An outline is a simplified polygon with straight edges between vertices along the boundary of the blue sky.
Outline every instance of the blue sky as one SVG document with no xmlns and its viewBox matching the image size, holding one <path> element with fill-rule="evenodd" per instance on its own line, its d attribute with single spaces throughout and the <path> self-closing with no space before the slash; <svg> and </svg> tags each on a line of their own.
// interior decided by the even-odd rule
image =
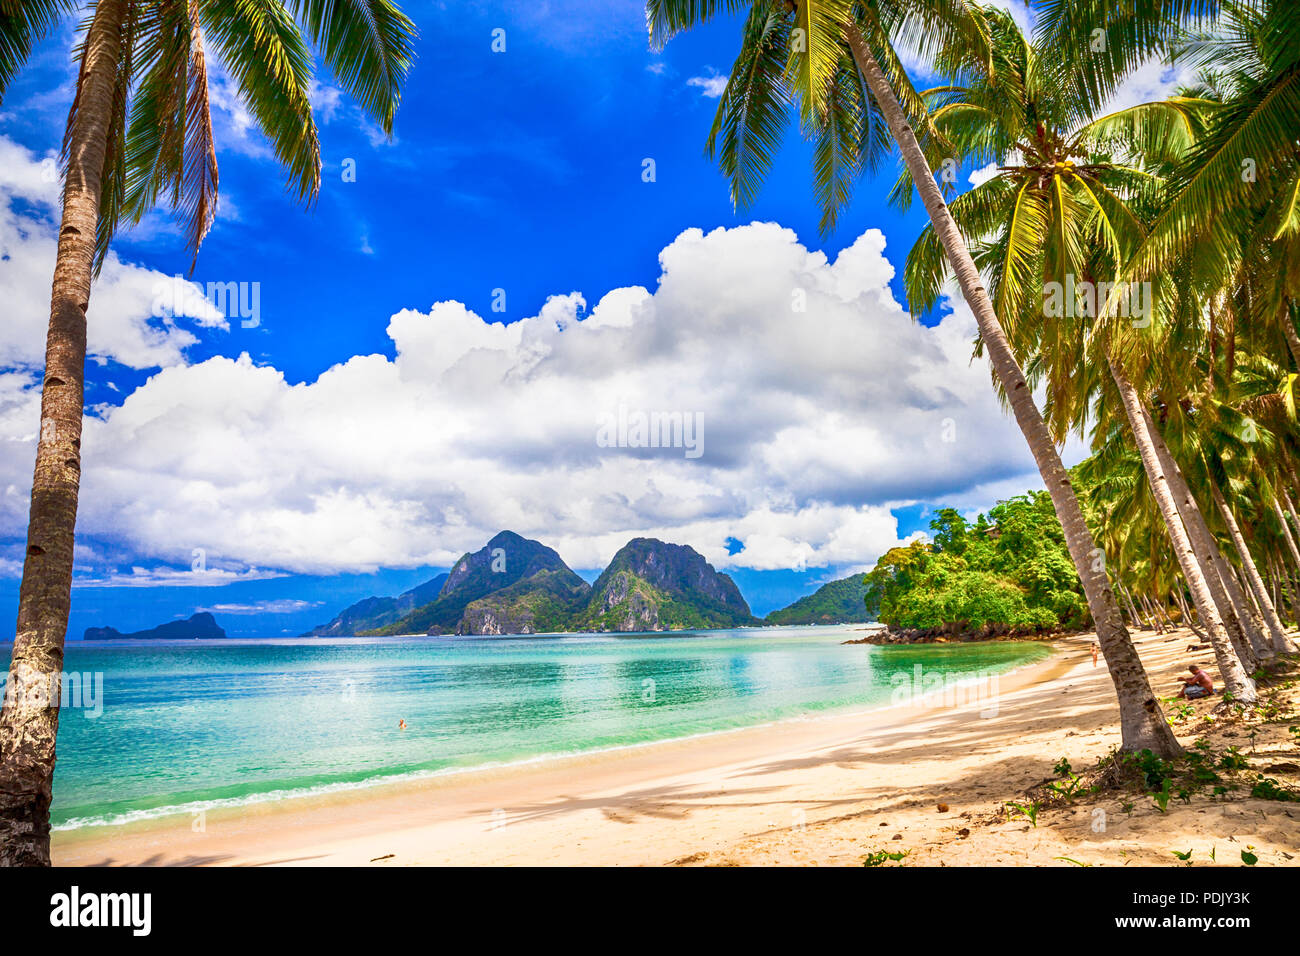
<svg viewBox="0 0 1300 956">
<path fill-rule="evenodd" d="M 724 179 L 702 151 L 717 102 L 710 78 L 728 71 L 740 25 L 725 19 L 649 51 L 641 9 L 635 3 L 407 4 L 422 36 L 390 142 L 321 72 L 317 101 L 324 167 L 320 201 L 307 211 L 286 195 L 280 171 L 223 80 L 214 88 L 222 203 L 193 280 L 259 284 L 260 322 L 255 328 L 132 316 L 121 284 L 96 288 L 90 322 L 118 296 L 132 335 L 157 333 L 148 348 L 109 343 L 88 370 L 87 405 L 103 425 L 99 457 L 87 440 L 86 482 L 71 637 L 102 623 L 129 630 L 209 607 L 234 634 L 298 633 L 361 597 L 410 588 L 506 525 L 550 544 L 590 580 L 620 541 L 649 530 L 675 531 L 735 577 L 757 614 L 785 604 L 826 580 L 871 563 L 884 547 L 927 525 L 926 508 L 942 499 L 972 509 L 1037 483 L 1029 458 L 996 407 L 985 370 L 969 364 L 970 327 L 956 314 L 932 335 L 899 315 L 901 262 L 924 220 L 887 207 L 894 168 L 863 182 L 834 234 L 821 237 L 810 190 L 809 151 L 793 128 L 755 207 L 735 212 Z M 323 374 L 343 362 L 358 377 L 367 356 L 383 357 L 383 375 L 402 365 L 450 385 L 457 370 L 414 355 L 450 341 L 433 303 L 460 302 L 486 326 L 537 318 L 552 296 L 583 295 L 569 311 L 584 321 L 608 291 L 638 287 L 656 296 L 658 322 L 695 343 L 680 389 L 664 386 L 665 408 L 705 408 L 722 460 L 703 482 L 681 462 L 641 456 L 633 480 L 652 484 L 613 503 L 564 478 L 580 466 L 555 437 L 531 445 L 529 415 L 544 416 L 548 400 L 582 403 L 582 373 L 558 374 L 499 413 L 500 441 L 489 426 L 452 438 L 468 472 L 501 491 L 493 514 L 465 514 L 471 491 L 446 492 L 436 470 L 390 488 L 353 460 L 373 456 L 342 426 L 321 485 L 267 489 L 269 519 L 314 537 L 310 547 L 271 547 L 209 547 L 242 509 L 222 513 L 220 504 L 275 468 L 256 435 L 274 428 L 302 431 L 283 409 L 312 403 Z M 796 375 L 765 396 L 790 348 L 762 339 L 764 323 L 691 325 L 701 315 L 723 315 L 746 281 L 711 288 L 703 260 L 715 255 L 729 268 L 751 253 L 761 280 L 765 255 L 788 257 L 817 281 L 843 281 L 857 261 L 871 277 L 835 303 L 874 303 L 877 312 L 828 320 L 814 306 L 805 331 L 810 339 L 846 334 L 863 358 L 860 396 L 851 375 L 805 409 Z M 48 274 L 8 256 L 8 283 L 29 305 L 8 346 L 12 430 L 3 449 L 8 496 L 0 540 L 10 558 L 0 582 L 0 621 L 12 622 L 32 448 L 29 432 Z M 57 147 L 70 93 L 72 28 L 46 41 L 0 107 L 0 134 L 18 165 L 37 164 Z M 161 211 L 118 239 L 116 268 L 138 284 L 184 271 L 190 262 L 172 222 Z M 335 491 L 394 522 L 422 523 L 426 548 L 399 532 L 371 543 L 362 529 L 333 537 L 325 502 Z M 11 185 L 12 246 L 55 214 L 40 186 Z M 951 449 L 888 430 L 912 414 L 973 422 Z M 465 419 L 465 408 L 433 401 L 416 406 L 431 433 Z M 232 390 L 218 413 L 216 401 L 182 419 L 175 398 L 208 388 Z M 195 587 L 184 576 L 196 550 L 224 574 Z M 548 498 L 511 503 L 530 474 L 547 475 Z M 836 530 L 836 514 L 871 525 L 852 543 Z M 418 424 L 393 446 L 395 458 L 426 437 Z M 888 468 L 862 450 L 863 440 L 890 451 Z M 758 412 L 787 421 L 761 438 Z M 886 388 L 894 368 L 922 385 Z M 806 509 L 821 530 L 796 541 Z M 714 399 L 738 421 L 718 430 Z M 750 222 L 776 223 L 792 234 L 750 231 Z M 755 396 L 755 421 L 738 422 L 747 396 Z M 983 385 L 983 393 L 949 384 L 960 375 Z M 279 397 L 252 405 L 261 381 Z M 490 50 L 496 28 L 505 29 L 506 52 Z M 710 399 L 691 389 L 717 374 Z M 851 422 L 841 399 L 857 404 L 861 421 Z M 737 381 L 735 394 L 720 397 L 723 378 Z M 170 456 L 183 438 L 198 451 Z M 430 444 L 419 455 L 436 459 L 444 445 Z M 642 180 L 646 159 L 654 161 L 654 182 Z M 708 238 L 677 241 L 692 227 Z M 129 462 L 113 455 L 135 441 Z M 815 368 L 804 380 L 825 387 Z"/>
</svg>

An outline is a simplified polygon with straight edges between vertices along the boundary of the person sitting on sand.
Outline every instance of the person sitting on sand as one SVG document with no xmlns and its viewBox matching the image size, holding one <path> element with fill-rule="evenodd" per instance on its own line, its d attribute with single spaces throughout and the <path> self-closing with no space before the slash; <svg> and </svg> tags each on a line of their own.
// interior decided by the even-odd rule
<svg viewBox="0 0 1300 956">
<path fill-rule="evenodd" d="M 1190 665 L 1189 670 L 1193 676 L 1179 679 L 1185 684 L 1177 696 L 1187 699 L 1193 699 L 1211 696 L 1214 692 L 1213 682 L 1207 673 L 1196 665 Z"/>
</svg>

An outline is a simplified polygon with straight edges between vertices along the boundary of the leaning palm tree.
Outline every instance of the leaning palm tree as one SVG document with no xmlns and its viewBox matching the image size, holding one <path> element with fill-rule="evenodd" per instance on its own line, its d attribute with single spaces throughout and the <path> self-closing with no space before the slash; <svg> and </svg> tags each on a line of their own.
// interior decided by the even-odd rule
<svg viewBox="0 0 1300 956">
<path fill-rule="evenodd" d="M 1137 247 L 1145 233 L 1139 204 L 1153 201 L 1153 175 L 1136 157 L 1165 161 L 1191 147 L 1204 103 L 1182 97 L 1132 108 L 1071 126 L 1083 112 L 1070 85 L 1063 86 L 1047 65 L 1058 58 L 1054 47 L 1025 37 L 1007 12 L 989 9 L 996 71 L 927 92 L 938 134 L 958 159 L 980 163 L 1002 156 L 997 174 L 951 203 L 958 226 L 974 244 L 993 293 L 994 308 L 1016 351 L 1045 379 L 1057 437 L 1088 419 L 1086 396 L 1099 392 L 1103 383 L 1078 372 L 1081 366 L 1108 369 L 1160 510 L 1176 556 L 1210 638 L 1227 689 L 1240 701 L 1253 701 L 1256 690 L 1246 671 L 1255 669 L 1258 634 L 1238 617 L 1245 605 L 1234 580 L 1221 575 L 1222 558 L 1196 500 L 1150 414 L 1130 366 L 1151 367 L 1143 354 L 1166 339 L 1150 317 L 1125 333 L 1116 323 L 1090 325 L 1097 297 L 1073 294 L 1110 280 L 1127 250 Z M 911 308 L 924 311 L 934 305 L 947 269 L 934 229 L 925 229 L 908 259 L 906 275 Z M 940 63 L 951 74 L 961 65 Z"/>
<path fill-rule="evenodd" d="M 1124 269 L 1123 281 L 1144 279 L 1159 273 L 1195 244 L 1230 265 L 1270 263 L 1277 278 L 1260 304 L 1269 303 L 1266 318 L 1281 332 L 1294 360 L 1300 365 L 1300 343 L 1290 306 L 1300 299 L 1300 165 L 1296 145 L 1300 135 L 1300 21 L 1290 0 L 1227 0 L 1206 29 L 1184 32 L 1173 50 L 1180 63 L 1207 68 L 1202 80 L 1221 104 L 1207 133 L 1174 172 L 1174 195 Z M 1255 241 L 1242 245 L 1241 236 L 1253 233 Z"/>
<path fill-rule="evenodd" d="M 709 140 L 710 149 L 732 181 L 732 195 L 737 204 L 750 200 L 770 166 L 788 107 L 797 104 L 804 131 L 815 139 L 814 178 L 824 211 L 823 228 L 833 226 L 836 210 L 849 201 L 854 178 L 885 155 L 891 140 L 897 146 L 965 298 L 973 312 L 995 376 L 1028 443 L 1056 511 L 1081 581 L 1119 701 L 1123 747 L 1171 755 L 1180 749 L 1162 715 L 1124 621 L 1068 473 L 984 287 L 978 269 L 950 213 L 922 146 L 937 135 L 893 45 L 898 41 L 928 57 L 954 45 L 971 52 L 972 69 L 987 71 L 992 67 L 989 31 L 983 11 L 965 0 L 883 0 L 864 4 L 846 0 L 755 0 L 751 3 L 647 0 L 647 17 L 653 44 L 725 10 L 748 9 L 740 53 L 732 69 Z"/>
<path fill-rule="evenodd" d="M 208 44 L 236 82 L 239 93 L 287 171 L 290 191 L 310 203 L 321 185 L 319 145 L 308 94 L 314 71 L 308 36 L 343 87 L 389 132 L 411 56 L 415 27 L 390 0 L 292 0 L 252 3 L 237 0 L 97 0 L 76 54 L 81 67 L 64 140 L 64 184 L 41 403 L 41 418 L 16 634 L 0 724 L 0 865 L 48 865 L 49 813 L 58 721 L 58 691 L 70 602 L 74 536 L 81 465 L 80 447 L 87 319 L 93 276 L 119 223 L 140 218 L 162 198 L 184 220 L 187 243 L 195 255 L 215 216 L 218 184 L 216 153 L 208 107 Z M 6 1 L 0 9 L 0 84 L 16 73 L 33 42 L 69 5 L 57 0 Z"/>
</svg>

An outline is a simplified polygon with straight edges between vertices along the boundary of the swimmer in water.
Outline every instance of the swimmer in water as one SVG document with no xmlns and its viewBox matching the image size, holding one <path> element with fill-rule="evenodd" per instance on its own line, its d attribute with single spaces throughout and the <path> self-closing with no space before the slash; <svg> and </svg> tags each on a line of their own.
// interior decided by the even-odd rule
<svg viewBox="0 0 1300 956">
<path fill-rule="evenodd" d="M 399 719 L 399 730 L 407 730 L 407 725 L 404 719 Z"/>
</svg>

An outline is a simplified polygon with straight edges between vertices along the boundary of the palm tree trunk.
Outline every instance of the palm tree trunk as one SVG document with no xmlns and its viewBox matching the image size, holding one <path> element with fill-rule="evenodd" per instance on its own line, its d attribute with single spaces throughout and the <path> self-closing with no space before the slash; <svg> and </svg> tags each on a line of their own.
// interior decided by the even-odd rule
<svg viewBox="0 0 1300 956">
<path fill-rule="evenodd" d="M 1065 467 L 983 286 L 979 272 L 950 213 L 912 129 L 890 85 L 860 29 L 852 22 L 845 24 L 845 34 L 857 66 L 894 137 L 965 298 L 975 317 L 986 352 L 1015 418 L 1025 436 L 1052 501 L 1086 597 L 1119 702 L 1123 750 L 1147 749 L 1166 755 L 1182 753 L 1166 721 L 1123 622 L 1122 615 Z"/>
<path fill-rule="evenodd" d="M 1296 532 L 1300 534 L 1300 517 L 1290 496 L 1288 491 L 1283 488 L 1282 493 L 1282 500 L 1286 506 L 1286 513 L 1289 517 Z M 1294 482 L 1294 473 L 1292 470 L 1292 478 Z M 1290 466 L 1288 461 L 1288 470 L 1291 470 Z"/>
<path fill-rule="evenodd" d="M 1235 592 L 1241 596 L 1241 602 L 1247 613 L 1252 626 L 1262 642 L 1262 652 L 1257 648 L 1257 657 L 1262 661 L 1276 657 L 1276 651 L 1273 649 L 1271 635 L 1258 602 L 1248 584 L 1240 567 L 1232 562 L 1225 556 L 1224 564 L 1233 582 Z"/>
<path fill-rule="evenodd" d="M 1300 336 L 1297 335 L 1296 329 L 1288 312 L 1288 314 L 1282 316 L 1282 323 L 1288 346 L 1292 357 L 1299 369 L 1300 367 Z"/>
<path fill-rule="evenodd" d="M 1141 605 L 1147 613 L 1147 620 L 1151 621 L 1151 626 L 1156 629 L 1156 633 L 1165 633 L 1165 624 L 1161 623 L 1160 614 L 1156 614 L 1156 604 L 1148 597 L 1144 593 L 1141 597 Z"/>
<path fill-rule="evenodd" d="M 1211 493 L 1216 506 L 1221 514 L 1242 564 L 1246 581 L 1262 614 L 1270 635 L 1274 652 L 1288 653 L 1294 650 L 1286 635 L 1283 625 L 1274 605 L 1271 601 L 1259 571 L 1238 524 L 1224 496 L 1216 483 L 1211 482 Z"/>
<path fill-rule="evenodd" d="M 1274 593 L 1275 606 L 1279 608 L 1279 614 L 1281 615 L 1284 601 L 1289 607 L 1291 620 L 1296 621 L 1300 620 L 1297 612 L 1300 607 L 1295 592 L 1289 589 L 1290 584 L 1285 577 L 1285 562 L 1279 554 L 1270 559 L 1270 572 Z"/>
<path fill-rule="evenodd" d="M 1271 555 L 1268 559 L 1268 575 L 1267 582 L 1271 589 L 1274 606 L 1283 622 L 1284 629 L 1286 625 L 1286 614 L 1287 608 L 1279 591 L 1276 561 Z"/>
<path fill-rule="evenodd" d="M 1173 621 L 1169 614 L 1164 600 L 1155 600 L 1155 606 L 1157 613 L 1168 631 L 1172 631 L 1176 629 Z"/>
<path fill-rule="evenodd" d="M 1138 626 L 1137 616 L 1131 600 L 1122 582 L 1117 582 L 1117 599 L 1120 604 L 1122 618 L 1126 612 L 1128 616 L 1128 624 L 1134 627 Z"/>
<path fill-rule="evenodd" d="M 1131 592 L 1125 587 L 1123 593 L 1128 605 L 1132 622 L 1134 628 L 1139 630 L 1146 629 L 1150 629 L 1149 622 L 1145 621 L 1141 612 L 1138 608 Z"/>
<path fill-rule="evenodd" d="M 1151 489 L 1166 524 L 1172 546 L 1215 655 L 1225 686 L 1237 699 L 1247 703 L 1254 702 L 1256 695 L 1254 684 L 1246 673 L 1220 616 L 1204 572 L 1199 564 L 1180 516 L 1166 475 L 1162 467 L 1143 412 L 1142 403 L 1136 389 L 1114 361 L 1108 360 L 1112 376 L 1119 390 Z"/>
<path fill-rule="evenodd" d="M 1234 647 L 1248 672 L 1252 672 L 1258 668 L 1258 656 L 1265 648 L 1265 641 L 1250 618 L 1242 595 L 1236 587 L 1198 504 L 1176 460 L 1168 448 L 1158 427 L 1144 406 L 1142 411 L 1150 436 L 1198 562 L 1204 573 L 1214 601 Z"/>
<path fill-rule="evenodd" d="M 1277 499 L 1275 497 L 1273 503 L 1274 509 L 1281 524 L 1283 535 L 1286 541 L 1292 560 L 1297 568 L 1300 568 L 1300 551 L 1297 547 L 1296 541 L 1292 534 L 1285 515 Z M 1286 570 L 1284 565 L 1283 570 Z"/>
<path fill-rule="evenodd" d="M 1181 586 L 1175 587 L 1175 594 L 1180 610 L 1184 624 L 1189 628 L 1198 639 L 1205 640 L 1205 634 L 1193 619 L 1192 615 L 1182 591 Z"/>
<path fill-rule="evenodd" d="M 79 486 L 86 329 L 103 169 L 115 78 L 119 63 L 126 0 L 98 0 L 90 24 L 69 140 L 41 404 L 41 422 L 33 480 L 27 546 L 20 593 L 16 635 L 0 723 L 0 865 L 49 865 L 49 821 L 64 641 L 69 613 L 75 527 Z"/>
<path fill-rule="evenodd" d="M 1272 658 L 1277 654 L 1272 645 L 1271 635 L 1259 604 L 1242 571 L 1237 565 L 1228 563 L 1225 557 L 1225 562 L 1230 572 L 1238 592 L 1243 596 L 1243 600 L 1255 629 L 1265 640 L 1265 653 L 1258 655 L 1261 660 Z"/>
</svg>

